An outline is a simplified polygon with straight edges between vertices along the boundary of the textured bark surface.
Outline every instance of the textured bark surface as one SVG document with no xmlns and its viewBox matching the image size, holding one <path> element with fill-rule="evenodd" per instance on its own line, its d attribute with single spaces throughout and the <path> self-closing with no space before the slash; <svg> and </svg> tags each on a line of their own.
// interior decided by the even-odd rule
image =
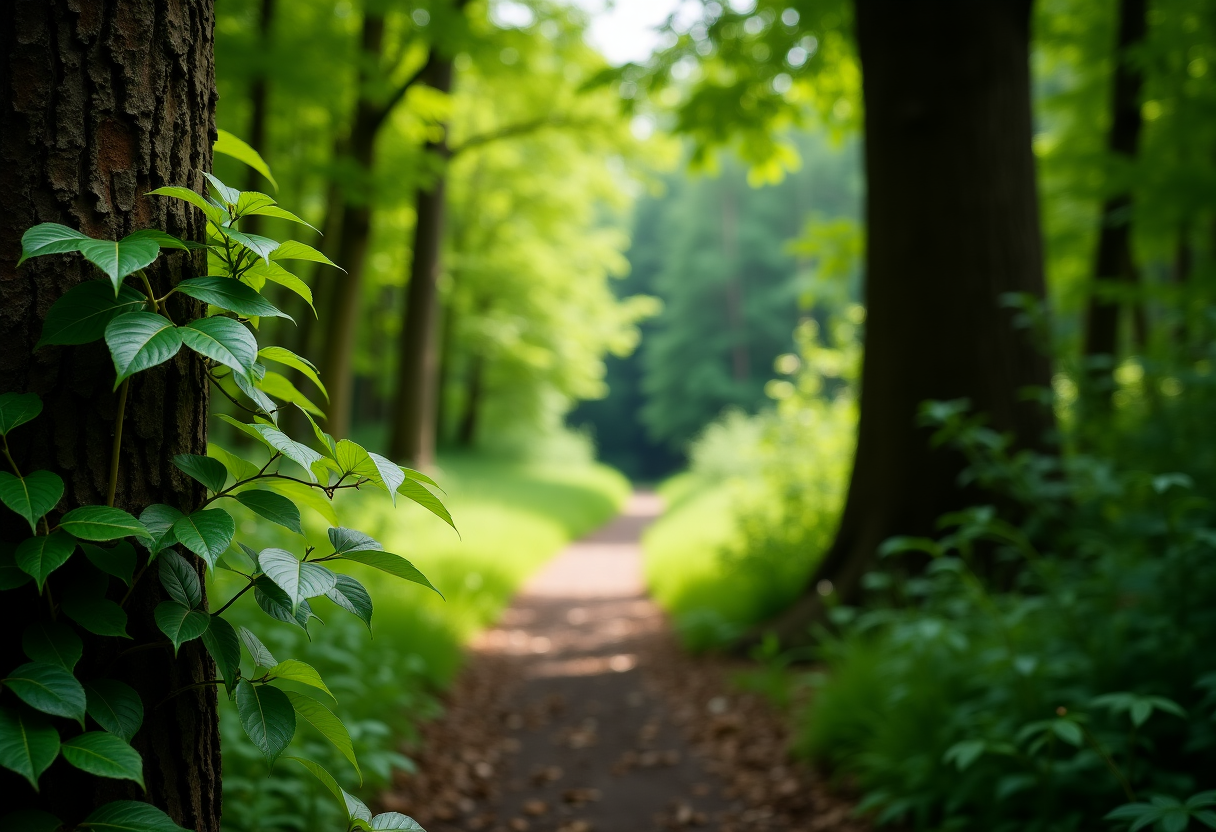
<svg viewBox="0 0 1216 832">
<path fill-rule="evenodd" d="M 204 230 L 198 212 L 177 201 L 143 195 L 166 183 L 202 188 L 202 171 L 210 169 L 214 125 L 213 8 L 209 0 L 8 0 L 0 5 L 0 257 L 0 391 L 36 392 L 46 404 L 42 416 L 13 433 L 10 443 L 21 470 L 50 469 L 64 477 L 66 492 L 51 521 L 73 506 L 105 503 L 116 401 L 113 366 L 103 343 L 33 350 L 49 307 L 70 287 L 100 274 L 76 255 L 47 255 L 16 268 L 22 232 L 40 222 L 59 222 L 94 236 L 114 239 L 141 228 L 154 227 L 199 240 Z M 185 646 L 175 661 L 170 650 L 154 649 L 117 659 L 115 639 L 88 638 L 78 678 L 118 677 L 138 689 L 146 706 L 145 722 L 132 743 L 143 756 L 148 798 L 185 827 L 206 832 L 220 828 L 219 743 L 215 691 L 187 692 L 156 708 L 171 691 L 214 676 L 214 666 L 198 641 Z M 184 349 L 174 360 L 133 380 L 128 397 L 116 505 L 135 513 L 154 501 L 189 510 L 201 498 L 200 488 L 171 465 L 173 454 L 205 452 L 208 393 L 200 362 Z M 31 806 L 49 810 L 72 825 L 102 801 L 145 796 L 134 783 L 85 776 L 59 759 L 43 777 L 40 795 L 7 770 L 0 775 L 5 811 Z M 18 632 L 46 610 L 28 587 L 5 593 L 0 610 L 0 672 L 22 662 Z M 163 641 L 151 614 L 164 595 L 152 571 L 137 587 L 126 605 L 131 646 Z M 149 273 L 157 291 L 202 271 L 202 259 L 181 252 L 165 255 Z M 90 576 L 88 564 L 79 553 L 48 582 L 53 589 Z M 0 540 L 13 541 L 29 535 L 22 521 L 2 510 Z M 179 322 L 200 309 L 183 299 L 169 310 Z M 117 580 L 110 593 L 118 601 Z"/>
<path fill-rule="evenodd" d="M 829 580 L 841 601 L 852 602 L 882 540 L 895 534 L 932 535 L 939 515 L 960 507 L 965 498 L 956 485 L 962 458 L 930 447 L 930 431 L 917 428 L 917 409 L 923 401 L 966 398 L 999 429 L 1013 431 L 1024 445 L 1040 444 L 1051 417 L 1040 406 L 1020 400 L 1023 386 L 1049 384 L 1049 365 L 1000 301 L 1005 292 L 1044 294 L 1031 127 L 1028 57 L 1030 0 L 856 0 L 857 28 L 865 101 L 867 217 L 866 335 L 858 450 L 838 537 L 807 589 L 806 597 L 777 624 L 783 632 L 804 637 L 806 624 L 823 614 L 816 587 Z"/>
<path fill-rule="evenodd" d="M 1119 4 L 1119 25 L 1115 56 L 1116 65 L 1112 105 L 1112 120 L 1107 139 L 1110 152 L 1126 161 L 1134 159 L 1137 153 L 1142 125 L 1140 96 L 1144 76 L 1130 54 L 1144 42 L 1147 25 L 1147 0 L 1122 0 Z M 1132 252 L 1130 216 L 1132 209 L 1132 196 L 1123 190 L 1107 197 L 1103 204 L 1098 244 L 1096 249 L 1094 278 L 1128 287 L 1136 285 L 1140 279 Z M 1094 292 L 1090 297 L 1085 332 L 1085 355 L 1090 356 L 1113 356 L 1117 353 L 1121 302 Z M 1133 308 L 1134 338 L 1143 344 L 1146 329 L 1143 307 L 1137 303 Z M 1109 367 L 1102 374 L 1109 377 Z"/>
<path fill-rule="evenodd" d="M 419 189 L 416 195 L 416 218 L 413 237 L 412 256 L 398 360 L 398 374 L 393 407 L 394 418 L 389 453 L 418 467 L 428 468 L 434 461 L 435 452 L 439 363 L 437 332 L 439 317 L 438 281 L 440 277 L 446 203 L 445 175 L 442 171 L 429 187 Z M 436 91 L 451 93 L 453 67 L 451 59 L 435 56 L 422 80 Z M 447 160 L 449 151 L 445 132 L 445 138 L 426 144 L 426 152 Z"/>
</svg>

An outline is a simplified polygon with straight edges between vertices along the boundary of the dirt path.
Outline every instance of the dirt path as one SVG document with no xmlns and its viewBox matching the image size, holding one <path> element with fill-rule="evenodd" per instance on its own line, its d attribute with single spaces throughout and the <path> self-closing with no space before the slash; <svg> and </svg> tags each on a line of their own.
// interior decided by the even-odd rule
<svg viewBox="0 0 1216 832">
<path fill-rule="evenodd" d="M 849 805 L 827 794 L 813 773 L 787 764 L 785 724 L 755 697 L 734 695 L 725 684 L 721 663 L 690 660 L 674 647 L 662 615 L 644 591 L 639 541 L 642 530 L 662 509 L 656 496 L 638 493 L 614 522 L 568 548 L 528 583 L 496 627 L 483 634 L 473 646 L 469 664 L 448 699 L 444 718 L 423 728 L 420 742 L 410 749 L 420 773 L 400 778 L 396 788 L 380 797 L 385 808 L 410 813 L 431 832 L 526 832 L 631 832 L 701 826 L 728 832 L 790 828 L 849 830 L 862 827 L 845 820 Z"/>
</svg>

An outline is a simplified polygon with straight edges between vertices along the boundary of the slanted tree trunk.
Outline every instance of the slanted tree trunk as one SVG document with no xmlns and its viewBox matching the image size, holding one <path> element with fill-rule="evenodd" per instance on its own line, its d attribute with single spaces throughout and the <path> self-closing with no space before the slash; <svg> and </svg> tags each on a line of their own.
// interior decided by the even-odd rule
<svg viewBox="0 0 1216 832">
<path fill-rule="evenodd" d="M 1144 42 L 1147 25 L 1146 16 L 1147 0 L 1120 0 L 1118 37 L 1115 53 L 1115 70 L 1111 125 L 1108 134 L 1108 149 L 1114 155 L 1130 162 L 1137 154 L 1142 124 L 1140 97 L 1143 80 L 1142 72 L 1129 55 Z M 1094 276 L 1097 281 L 1108 281 L 1129 289 L 1139 283 L 1139 274 L 1132 252 L 1130 215 L 1132 208 L 1132 196 L 1129 190 L 1123 189 L 1106 197 L 1102 206 L 1101 225 L 1096 253 Z M 1115 298 L 1104 297 L 1098 290 L 1090 295 L 1086 325 L 1084 350 L 1087 357 L 1117 355 L 1121 301 Z M 1143 343 L 1146 337 L 1143 307 L 1137 303 L 1133 308 L 1133 335 L 1138 343 Z M 1096 372 L 1109 379 L 1110 370 L 1108 366 Z"/>
<path fill-rule="evenodd" d="M 444 137 L 426 145 L 426 154 L 438 156 L 444 166 L 429 186 L 418 190 L 416 197 L 416 219 L 413 238 L 413 251 L 400 344 L 397 385 L 394 395 L 390 454 L 418 467 L 426 468 L 434 463 L 437 380 L 439 361 L 436 333 L 438 322 L 438 281 L 440 275 L 444 228 L 446 165 L 448 154 L 446 131 Z M 423 79 L 427 85 L 440 92 L 450 93 L 452 85 L 452 62 L 450 58 L 435 55 Z"/>
<path fill-rule="evenodd" d="M 949 451 L 930 449 L 930 432 L 917 428 L 917 410 L 922 401 L 967 398 L 997 429 L 1012 431 L 1025 446 L 1040 443 L 1051 415 L 1020 397 L 1023 386 L 1049 384 L 1049 365 L 1000 300 L 1008 291 L 1044 296 L 1031 126 L 1028 60 L 1030 0 L 856 0 L 857 36 L 863 71 L 867 213 L 866 329 L 858 445 L 845 508 L 835 542 L 808 584 L 803 599 L 775 624 L 779 634 L 804 639 L 809 623 L 821 619 L 824 609 L 819 591 L 830 592 L 846 604 L 858 601 L 861 577 L 874 564 L 877 547 L 892 534 L 931 535 L 940 514 L 960 507 L 963 497 L 956 482 L 963 460 Z"/>
<path fill-rule="evenodd" d="M 176 200 L 144 197 L 147 190 L 170 184 L 202 189 L 215 135 L 212 0 L 8 0 L 0 5 L 0 292 L 0 391 L 35 392 L 45 401 L 42 416 L 15 431 L 9 443 L 22 470 L 51 469 L 63 478 L 67 489 L 51 520 L 79 504 L 105 504 L 116 402 L 113 366 L 104 343 L 34 350 L 46 311 L 67 289 L 99 274 L 78 256 L 41 257 L 16 268 L 22 232 L 39 222 L 54 221 L 110 239 L 149 226 L 201 241 L 205 229 L 197 211 Z M 132 743 L 143 757 L 148 799 L 187 829 L 212 832 L 220 828 L 220 765 L 215 688 L 186 691 L 156 708 L 172 691 L 216 676 L 200 641 L 185 644 L 176 660 L 170 650 L 152 649 L 119 659 L 114 641 L 89 638 L 76 673 L 84 680 L 108 674 L 136 687 L 145 704 L 145 721 Z M 155 501 L 190 511 L 203 498 L 201 489 L 171 464 L 174 453 L 205 453 L 208 394 L 202 363 L 187 349 L 171 361 L 132 379 L 127 404 L 116 505 L 134 512 Z M 43 777 L 41 794 L 7 770 L 0 771 L 3 812 L 35 807 L 54 813 L 72 827 L 102 801 L 145 797 L 135 784 L 85 775 L 58 759 Z M 126 606 L 131 646 L 163 641 L 151 611 L 166 596 L 155 578 L 141 581 Z M 22 662 L 19 633 L 41 613 L 18 602 L 0 608 L 0 673 Z M 160 291 L 182 278 L 206 273 L 202 256 L 170 253 L 150 273 Z M 0 509 L 0 540 L 14 541 L 29 534 L 12 512 Z M 57 586 L 87 564 L 79 554 L 49 580 Z M 202 307 L 176 295 L 178 320 Z"/>
</svg>

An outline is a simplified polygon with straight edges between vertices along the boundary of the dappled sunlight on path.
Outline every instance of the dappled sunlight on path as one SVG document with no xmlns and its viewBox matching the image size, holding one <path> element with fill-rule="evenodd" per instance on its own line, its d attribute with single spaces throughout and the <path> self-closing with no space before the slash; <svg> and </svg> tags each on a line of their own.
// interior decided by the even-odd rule
<svg viewBox="0 0 1216 832">
<path fill-rule="evenodd" d="M 784 737 L 774 734 L 774 720 L 752 726 L 746 722 L 761 704 L 744 696 L 736 706 L 724 695 L 720 667 L 684 656 L 673 646 L 663 615 L 644 593 L 639 540 L 644 527 L 663 510 L 655 494 L 637 493 L 613 523 L 571 545 L 528 582 L 500 622 L 473 642 L 469 666 L 449 697 L 446 717 L 422 729 L 421 748 L 413 751 L 421 770 L 381 797 L 385 808 L 411 813 L 431 832 L 482 830 L 497 832 L 622 832 L 699 827 L 728 831 L 794 828 L 795 817 L 782 807 L 779 793 L 808 809 L 822 788 L 804 783 L 784 763 Z M 800 828 L 842 830 L 847 806 L 837 803 Z M 751 741 L 760 755 L 745 765 L 739 751 Z M 692 702 L 678 686 L 696 681 Z M 750 766 L 761 773 L 740 774 Z M 711 725 L 709 736 L 697 728 Z"/>
</svg>

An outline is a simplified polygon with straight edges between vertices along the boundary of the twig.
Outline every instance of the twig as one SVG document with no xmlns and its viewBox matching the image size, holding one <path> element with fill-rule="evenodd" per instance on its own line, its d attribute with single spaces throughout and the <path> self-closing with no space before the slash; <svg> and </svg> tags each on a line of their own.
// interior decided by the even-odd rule
<svg viewBox="0 0 1216 832">
<path fill-rule="evenodd" d="M 122 382 L 115 421 L 115 429 L 112 452 L 107 499 L 107 506 L 113 507 L 115 499 L 119 465 L 123 424 L 130 381 L 129 377 Z"/>
</svg>

